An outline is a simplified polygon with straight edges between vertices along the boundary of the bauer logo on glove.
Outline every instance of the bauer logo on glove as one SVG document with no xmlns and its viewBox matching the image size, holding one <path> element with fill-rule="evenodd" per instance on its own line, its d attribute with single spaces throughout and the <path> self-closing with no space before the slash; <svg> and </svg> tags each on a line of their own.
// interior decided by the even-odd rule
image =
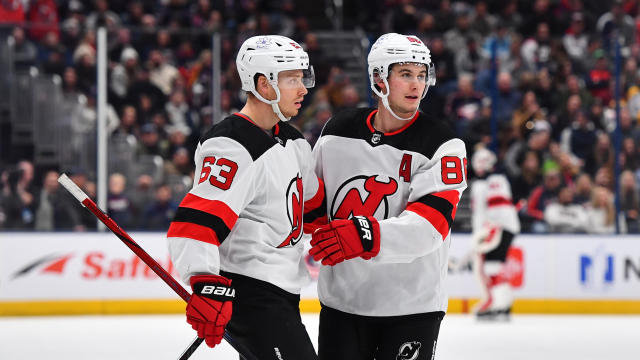
<svg viewBox="0 0 640 360">
<path fill-rule="evenodd" d="M 315 261 L 321 261 L 323 265 L 335 265 L 345 260 L 361 257 L 367 260 L 377 255 L 380 249 L 380 233 L 378 221 L 374 217 L 356 216 L 349 220 L 339 219 L 317 229 L 312 235 L 311 248 L 309 252 L 313 257 Z"/>
<path fill-rule="evenodd" d="M 222 301 L 227 300 L 232 300 L 235 296 L 235 289 L 231 288 L 231 287 L 210 285 L 206 285 L 202 283 L 197 283 L 194 287 L 194 292 L 200 295 L 207 296 L 205 297 Z"/>
</svg>

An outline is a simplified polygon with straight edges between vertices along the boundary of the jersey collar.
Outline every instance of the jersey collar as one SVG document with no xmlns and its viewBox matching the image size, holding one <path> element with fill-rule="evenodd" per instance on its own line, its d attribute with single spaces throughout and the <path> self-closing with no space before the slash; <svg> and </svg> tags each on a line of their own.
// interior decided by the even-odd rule
<svg viewBox="0 0 640 360">
<path fill-rule="evenodd" d="M 371 133 L 373 133 L 377 132 L 382 134 L 385 136 L 389 136 L 396 135 L 402 132 L 412 125 L 416 120 L 419 116 L 420 112 L 418 110 L 415 114 L 412 119 L 408 120 L 407 122 L 404 126 L 397 130 L 390 132 L 382 133 L 378 131 L 373 127 L 372 123 L 374 116 L 378 111 L 377 109 L 374 109 L 368 116 L 366 120 L 367 125 Z"/>
</svg>

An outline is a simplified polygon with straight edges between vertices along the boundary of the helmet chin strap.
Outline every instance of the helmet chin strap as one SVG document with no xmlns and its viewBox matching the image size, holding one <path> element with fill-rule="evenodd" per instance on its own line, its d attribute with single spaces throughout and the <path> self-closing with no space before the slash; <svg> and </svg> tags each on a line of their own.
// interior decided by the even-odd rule
<svg viewBox="0 0 640 360">
<path fill-rule="evenodd" d="M 272 108 L 274 112 L 278 117 L 281 121 L 286 122 L 290 120 L 292 118 L 290 117 L 285 117 L 280 110 L 278 104 L 276 103 L 272 103 Z"/>
<path fill-rule="evenodd" d="M 268 100 L 259 94 L 257 90 L 253 89 L 251 91 L 259 100 L 263 102 L 272 106 L 273 111 L 281 121 L 285 122 L 289 121 L 292 117 L 285 117 L 282 113 L 278 105 L 280 98 L 280 93 L 279 89 L 277 85 L 277 81 L 269 81 L 276 93 L 276 100 Z"/>
<path fill-rule="evenodd" d="M 371 88 L 381 99 L 384 107 L 390 112 L 392 116 L 399 120 L 406 121 L 413 119 L 418 110 L 418 106 L 411 116 L 407 118 L 403 118 L 397 115 L 391 108 L 388 101 L 389 90 L 384 94 L 379 90 L 372 84 Z M 383 77 L 382 80 L 385 85 L 386 89 L 388 89 L 390 89 L 386 78 Z M 425 97 L 428 86 L 424 90 L 422 97 L 423 98 Z"/>
</svg>

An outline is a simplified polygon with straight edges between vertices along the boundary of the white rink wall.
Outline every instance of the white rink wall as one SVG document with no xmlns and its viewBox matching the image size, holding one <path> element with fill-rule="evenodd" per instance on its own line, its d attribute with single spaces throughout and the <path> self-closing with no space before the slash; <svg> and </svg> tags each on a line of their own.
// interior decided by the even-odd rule
<svg viewBox="0 0 640 360">
<path fill-rule="evenodd" d="M 178 313 L 183 311 L 184 305 L 168 286 L 163 282 L 117 238 L 112 233 L 8 233 L 0 233 L 0 315 L 107 314 L 138 313 Z M 640 313 L 640 236 L 545 235 L 521 235 L 516 238 L 505 271 L 515 289 L 514 313 Z M 450 313 L 467 312 L 481 292 L 468 265 L 449 274 Z M 171 264 L 163 233 L 131 233 L 132 238 L 178 280 L 178 276 Z M 451 259 L 463 259 L 471 247 L 471 237 L 467 234 L 452 234 Z M 319 309 L 314 282 L 303 289 L 301 309 L 306 312 L 315 312 Z M 312 275 L 316 275 L 317 265 L 310 259 L 308 265 Z"/>
</svg>

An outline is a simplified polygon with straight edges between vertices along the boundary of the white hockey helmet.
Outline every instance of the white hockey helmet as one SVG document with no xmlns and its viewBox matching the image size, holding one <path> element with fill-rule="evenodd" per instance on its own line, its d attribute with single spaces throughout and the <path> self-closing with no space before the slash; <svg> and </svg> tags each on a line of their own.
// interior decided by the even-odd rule
<svg viewBox="0 0 640 360">
<path fill-rule="evenodd" d="M 271 105 L 274 111 L 282 121 L 288 121 L 281 112 L 278 106 L 280 99 L 280 91 L 278 87 L 278 75 L 280 71 L 295 70 L 303 70 L 303 83 L 306 88 L 312 88 L 315 84 L 315 75 L 307 54 L 298 43 L 286 37 L 277 35 L 264 35 L 252 37 L 244 41 L 237 55 L 236 63 L 243 90 L 251 92 L 261 101 Z M 276 92 L 276 100 L 268 100 L 261 96 L 256 89 L 254 79 L 256 74 L 263 74 Z"/>
<path fill-rule="evenodd" d="M 497 159 L 495 154 L 491 151 L 486 148 L 482 147 L 475 151 L 472 157 L 471 164 L 473 169 L 476 174 L 483 174 L 492 171 L 496 163 Z"/>
<path fill-rule="evenodd" d="M 416 63 L 426 65 L 427 71 L 426 85 L 422 95 L 422 99 L 426 96 L 429 86 L 434 86 L 436 82 L 435 68 L 431 60 L 430 51 L 426 45 L 417 37 L 413 35 L 404 35 L 396 33 L 388 33 L 379 37 L 373 45 L 368 56 L 368 72 L 372 91 L 381 98 L 384 106 L 396 118 L 402 120 L 410 120 L 415 114 L 408 118 L 401 118 L 394 113 L 390 108 L 388 102 L 389 90 L 384 94 L 376 85 L 376 79 L 379 77 L 384 83 L 387 89 L 389 89 L 388 84 L 387 79 L 391 65 L 398 63 Z"/>
</svg>

